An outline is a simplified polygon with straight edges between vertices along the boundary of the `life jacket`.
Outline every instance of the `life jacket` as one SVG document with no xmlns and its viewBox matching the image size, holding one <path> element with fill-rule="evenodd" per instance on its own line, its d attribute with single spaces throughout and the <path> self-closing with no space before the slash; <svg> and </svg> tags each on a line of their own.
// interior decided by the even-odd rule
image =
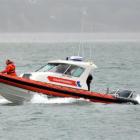
<svg viewBox="0 0 140 140">
<path fill-rule="evenodd" d="M 15 65 L 12 63 L 11 63 L 7 65 L 5 71 L 5 73 L 9 74 L 7 75 L 17 76 L 16 72 L 15 71 Z"/>
</svg>

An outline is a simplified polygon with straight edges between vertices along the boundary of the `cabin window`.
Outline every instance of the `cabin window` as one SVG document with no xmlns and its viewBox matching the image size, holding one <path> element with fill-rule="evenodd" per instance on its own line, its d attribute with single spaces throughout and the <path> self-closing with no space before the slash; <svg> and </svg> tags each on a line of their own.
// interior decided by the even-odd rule
<svg viewBox="0 0 140 140">
<path fill-rule="evenodd" d="M 76 77 L 80 77 L 83 72 L 84 72 L 84 68 L 73 65 L 71 65 L 67 71 L 66 70 L 65 74 L 68 75 Z"/>
<path fill-rule="evenodd" d="M 76 77 L 80 77 L 84 70 L 85 69 L 78 67 L 80 68 L 78 68 L 73 72 L 72 76 Z"/>
<path fill-rule="evenodd" d="M 50 69 L 51 72 L 62 73 L 63 74 L 66 70 L 67 72 L 67 70 L 70 65 L 68 64 L 59 64 L 59 65 L 55 67 L 51 70 Z"/>
<path fill-rule="evenodd" d="M 38 70 L 36 71 L 40 72 L 44 72 L 49 71 L 58 65 L 57 63 L 48 63 L 48 64 L 42 67 Z"/>
<path fill-rule="evenodd" d="M 48 64 L 42 67 L 38 70 L 36 71 L 41 72 L 47 72 L 47 71 L 59 73 L 68 75 L 76 77 L 80 77 L 83 72 L 84 72 L 84 68 L 74 65 L 67 64 L 61 63 L 48 63 Z"/>
</svg>

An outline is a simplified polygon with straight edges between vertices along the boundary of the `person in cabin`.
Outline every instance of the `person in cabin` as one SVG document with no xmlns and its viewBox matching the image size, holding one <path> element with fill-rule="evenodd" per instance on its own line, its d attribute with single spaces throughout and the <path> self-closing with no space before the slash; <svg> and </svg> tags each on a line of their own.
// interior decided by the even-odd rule
<svg viewBox="0 0 140 140">
<path fill-rule="evenodd" d="M 16 67 L 12 61 L 10 60 L 6 60 L 6 66 L 4 70 L 2 71 L 1 72 L 1 73 L 5 73 L 12 76 L 17 76 L 16 71 L 15 72 Z"/>
<path fill-rule="evenodd" d="M 93 78 L 91 74 L 89 74 L 89 76 L 87 78 L 86 82 L 88 87 L 88 91 L 90 91 L 90 85 L 92 81 Z"/>
</svg>

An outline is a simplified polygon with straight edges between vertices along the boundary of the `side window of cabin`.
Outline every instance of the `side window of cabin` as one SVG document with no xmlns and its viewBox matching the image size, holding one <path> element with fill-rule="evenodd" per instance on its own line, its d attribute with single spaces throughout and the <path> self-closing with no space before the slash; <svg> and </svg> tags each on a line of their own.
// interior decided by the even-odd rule
<svg viewBox="0 0 140 140">
<path fill-rule="evenodd" d="M 79 67 L 80 68 L 78 68 L 73 72 L 72 76 L 76 77 L 80 77 L 81 75 L 84 71 L 84 69 Z"/>
<path fill-rule="evenodd" d="M 71 65 L 69 69 L 64 73 L 67 75 L 68 75 L 76 77 L 80 77 L 83 72 L 84 72 L 84 68 L 73 65 Z"/>
</svg>

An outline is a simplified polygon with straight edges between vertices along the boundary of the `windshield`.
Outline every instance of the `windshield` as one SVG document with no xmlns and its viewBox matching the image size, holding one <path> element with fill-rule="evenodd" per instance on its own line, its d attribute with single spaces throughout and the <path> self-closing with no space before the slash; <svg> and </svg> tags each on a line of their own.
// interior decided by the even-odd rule
<svg viewBox="0 0 140 140">
<path fill-rule="evenodd" d="M 50 69 L 51 72 L 62 73 L 62 74 L 65 73 L 66 69 L 67 70 L 70 65 L 68 64 L 60 64 L 58 65 L 51 70 Z"/>
<path fill-rule="evenodd" d="M 54 68 L 54 67 L 58 65 L 57 63 L 48 63 L 48 64 L 42 67 L 38 70 L 36 71 L 41 72 L 45 72 L 49 71 Z"/>
<path fill-rule="evenodd" d="M 59 73 L 67 75 L 76 77 L 80 77 L 82 73 L 83 73 L 85 69 L 81 67 L 74 65 L 62 63 L 48 63 L 48 64 L 44 66 L 38 70 L 36 71 L 41 72 L 48 72 L 46 71 L 52 72 Z"/>
</svg>

